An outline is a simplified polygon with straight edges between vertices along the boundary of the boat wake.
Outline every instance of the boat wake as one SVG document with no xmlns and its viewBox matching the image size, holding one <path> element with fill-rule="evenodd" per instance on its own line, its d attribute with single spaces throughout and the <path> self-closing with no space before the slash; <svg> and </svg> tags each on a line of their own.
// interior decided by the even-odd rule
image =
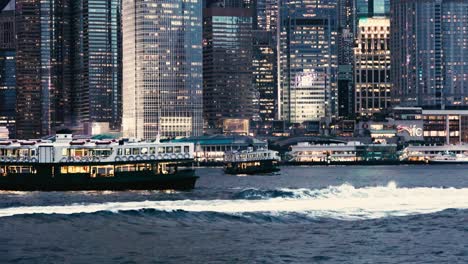
<svg viewBox="0 0 468 264">
<path fill-rule="evenodd" d="M 248 215 L 255 213 L 274 217 L 292 214 L 310 218 L 330 218 L 344 220 L 376 219 L 386 217 L 434 213 L 448 209 L 468 209 L 468 188 L 428 188 L 424 187 L 412 188 L 398 188 L 394 182 L 390 182 L 387 186 L 356 188 L 348 184 L 320 189 L 287 189 L 265 190 L 252 189 L 240 190 L 231 200 L 193 200 L 159 201 L 119 202 L 62 205 L 58 206 L 37 206 L 0 208 L 0 217 L 31 214 L 71 214 L 105 212 L 111 212 L 116 213 L 128 211 L 153 210 L 167 212 L 202 212 L 219 213 L 233 215 Z"/>
</svg>

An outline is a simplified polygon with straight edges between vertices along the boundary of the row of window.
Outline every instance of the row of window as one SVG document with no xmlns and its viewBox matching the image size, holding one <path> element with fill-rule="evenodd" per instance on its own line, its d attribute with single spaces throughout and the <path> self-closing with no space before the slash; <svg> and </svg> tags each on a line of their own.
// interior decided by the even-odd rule
<svg viewBox="0 0 468 264">
<path fill-rule="evenodd" d="M 189 146 L 167 146 L 165 147 L 152 147 L 146 148 L 148 147 L 138 148 L 119 148 L 117 151 L 117 155 L 121 156 L 124 155 L 147 155 L 173 153 L 187 153 L 190 151 Z"/>
<path fill-rule="evenodd" d="M 19 157 L 23 157 L 36 156 L 37 154 L 35 149 L 0 149 L 0 156 Z"/>
</svg>

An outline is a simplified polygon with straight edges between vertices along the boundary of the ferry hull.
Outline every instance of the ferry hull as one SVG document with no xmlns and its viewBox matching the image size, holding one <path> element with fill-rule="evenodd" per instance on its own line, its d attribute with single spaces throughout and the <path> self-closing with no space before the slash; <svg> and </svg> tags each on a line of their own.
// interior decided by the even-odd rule
<svg viewBox="0 0 468 264">
<path fill-rule="evenodd" d="M 276 161 L 270 160 L 265 160 L 263 161 L 259 161 L 261 165 L 257 166 L 250 166 L 244 167 L 242 166 L 242 162 L 231 163 L 226 166 L 225 166 L 224 170 L 226 174 L 234 174 L 232 175 L 241 174 L 247 174 L 251 175 L 256 174 L 266 174 L 280 171 L 280 168 L 277 166 Z"/>
<path fill-rule="evenodd" d="M 0 177 L 0 190 L 17 191 L 74 191 L 109 190 L 113 191 L 132 190 L 189 190 L 193 189 L 198 178 L 192 170 L 182 171 L 175 174 L 167 175 L 132 175 L 132 173 L 113 177 L 102 177 L 92 178 L 86 175 L 67 175 L 67 177 L 50 177 L 50 175 L 19 175 L 4 177 Z"/>
<path fill-rule="evenodd" d="M 442 161 L 435 160 L 431 160 L 430 159 L 429 164 L 441 165 L 452 164 L 468 164 L 468 160 L 464 161 L 453 160 L 453 161 L 446 160 Z"/>
</svg>

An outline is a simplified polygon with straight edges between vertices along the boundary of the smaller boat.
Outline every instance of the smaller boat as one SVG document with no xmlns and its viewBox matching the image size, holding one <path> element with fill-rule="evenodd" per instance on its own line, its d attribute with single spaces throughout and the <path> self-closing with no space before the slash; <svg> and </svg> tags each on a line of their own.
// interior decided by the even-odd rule
<svg viewBox="0 0 468 264">
<path fill-rule="evenodd" d="M 467 156 L 463 154 L 458 154 L 447 152 L 444 153 L 439 155 L 429 160 L 429 163 L 434 164 L 468 164 L 468 156 Z"/>
<path fill-rule="evenodd" d="M 256 174 L 271 173 L 280 171 L 279 164 L 280 158 L 277 151 L 274 151 L 266 149 L 259 149 L 255 150 L 251 147 L 246 150 L 238 152 L 225 152 L 225 164 L 224 169 L 225 173 L 230 174 Z"/>
</svg>

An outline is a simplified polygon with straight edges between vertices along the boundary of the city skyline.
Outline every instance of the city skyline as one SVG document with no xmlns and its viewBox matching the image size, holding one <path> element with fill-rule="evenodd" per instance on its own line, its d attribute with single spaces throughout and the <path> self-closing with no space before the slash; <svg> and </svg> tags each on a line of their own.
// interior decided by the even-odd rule
<svg viewBox="0 0 468 264">
<path fill-rule="evenodd" d="M 468 0 L 0 0 L 0 263 L 110 263 L 208 263 L 304 263 L 351 264 L 370 263 L 387 264 L 468 263 Z"/>
<path fill-rule="evenodd" d="M 4 9 L 0 16 L 2 43 L 0 50 L 0 127 L 3 135 L 20 138 L 38 138 L 54 134 L 58 130 L 67 128 L 84 135 L 109 133 L 132 137 L 153 139 L 157 137 L 185 137 L 205 134 L 236 133 L 269 133 L 280 128 L 318 126 L 327 131 L 343 121 L 391 115 L 391 108 L 401 106 L 421 107 L 429 109 L 468 109 L 467 58 L 464 51 L 468 42 L 465 26 L 468 22 L 464 15 L 467 3 L 449 0 L 429 2 L 423 6 L 416 0 L 325 0 L 280 1 L 276 0 L 149 1 L 95 0 L 9 0 L 0 3 Z"/>
</svg>

